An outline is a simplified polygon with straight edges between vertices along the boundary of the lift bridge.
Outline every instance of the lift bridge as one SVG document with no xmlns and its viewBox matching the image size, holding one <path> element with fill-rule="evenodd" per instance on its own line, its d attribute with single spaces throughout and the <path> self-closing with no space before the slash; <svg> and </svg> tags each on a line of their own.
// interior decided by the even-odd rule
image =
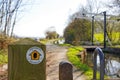
<svg viewBox="0 0 120 80">
<path fill-rule="evenodd" d="M 90 41 L 92 41 L 92 45 L 94 45 L 93 41 L 94 39 L 94 20 L 99 21 L 103 20 L 104 22 L 103 21 L 104 27 L 104 48 L 106 48 L 106 41 L 108 40 L 109 43 L 112 47 L 112 44 L 109 39 L 107 35 L 106 22 L 107 21 L 111 22 L 115 22 L 120 20 L 120 17 L 116 16 L 117 15 L 110 15 L 106 14 L 106 11 L 102 12 L 97 14 L 98 13 L 84 13 L 83 11 L 82 16 L 80 15 L 73 16 L 76 18 L 80 18 L 90 20 L 92 20 L 92 26 L 91 24 L 92 28 L 92 35 L 91 36 L 92 40 Z M 111 16 L 118 17 L 116 20 L 106 20 L 108 19 L 106 18 Z M 88 17 L 84 15 L 88 14 L 92 16 L 88 16 Z M 95 16 L 100 16 L 99 18 L 95 18 Z M 103 16 L 105 17 L 101 17 L 102 16 Z M 91 17 L 91 18 L 90 19 L 90 17 Z"/>
</svg>

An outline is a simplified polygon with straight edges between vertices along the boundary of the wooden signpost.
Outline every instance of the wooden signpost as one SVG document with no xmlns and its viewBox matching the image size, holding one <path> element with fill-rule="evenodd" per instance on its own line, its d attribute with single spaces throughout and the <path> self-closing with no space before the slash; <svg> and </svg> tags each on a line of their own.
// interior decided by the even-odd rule
<svg viewBox="0 0 120 80">
<path fill-rule="evenodd" d="M 8 48 L 8 61 L 9 59 L 8 64 L 8 80 L 46 80 L 46 63 L 45 59 L 46 61 L 45 56 L 46 56 L 45 52 L 46 48 L 45 45 L 41 44 L 40 43 L 35 41 L 31 39 L 25 38 L 27 39 L 23 39 L 19 41 L 9 45 Z"/>
</svg>

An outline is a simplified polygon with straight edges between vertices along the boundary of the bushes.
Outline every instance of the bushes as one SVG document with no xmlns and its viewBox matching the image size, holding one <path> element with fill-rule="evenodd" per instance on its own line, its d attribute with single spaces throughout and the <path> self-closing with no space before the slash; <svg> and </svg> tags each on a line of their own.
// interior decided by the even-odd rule
<svg viewBox="0 0 120 80">
<path fill-rule="evenodd" d="M 91 22 L 90 21 L 85 19 L 80 19 L 76 18 L 72 20 L 67 26 L 64 31 L 65 44 L 66 43 L 74 45 L 80 45 L 80 41 L 90 41 L 91 39 Z"/>
</svg>

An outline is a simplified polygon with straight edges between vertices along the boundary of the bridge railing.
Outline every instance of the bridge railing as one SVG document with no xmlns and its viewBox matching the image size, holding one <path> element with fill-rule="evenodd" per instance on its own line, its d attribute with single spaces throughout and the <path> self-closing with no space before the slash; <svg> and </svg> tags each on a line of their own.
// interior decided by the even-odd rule
<svg viewBox="0 0 120 80">
<path fill-rule="evenodd" d="M 105 69 L 104 71 L 105 67 L 105 60 L 103 50 L 102 52 L 101 48 L 97 47 L 94 52 L 93 55 L 93 65 L 94 63 L 93 72 L 93 80 L 98 80 L 96 79 L 97 69 L 97 55 L 99 55 L 100 61 L 100 80 L 104 80 Z"/>
</svg>

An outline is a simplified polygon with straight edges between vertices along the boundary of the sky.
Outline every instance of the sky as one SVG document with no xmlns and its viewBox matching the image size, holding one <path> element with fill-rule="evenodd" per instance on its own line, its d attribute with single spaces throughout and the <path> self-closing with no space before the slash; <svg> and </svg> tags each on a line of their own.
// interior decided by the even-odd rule
<svg viewBox="0 0 120 80">
<path fill-rule="evenodd" d="M 18 20 L 15 26 L 14 30 L 14 34 L 21 37 L 45 37 L 45 31 L 49 29 L 49 27 L 55 27 L 56 32 L 61 35 L 63 35 L 63 32 L 67 24 L 67 23 L 69 16 L 76 12 L 79 9 L 80 5 L 85 5 L 86 1 L 87 0 L 33 0 L 34 2 L 33 1 L 32 5 L 27 6 L 26 4 L 26 7 L 30 7 L 25 11 L 23 11 L 25 12 L 20 14 L 24 14 L 23 15 L 20 20 Z"/>
</svg>

